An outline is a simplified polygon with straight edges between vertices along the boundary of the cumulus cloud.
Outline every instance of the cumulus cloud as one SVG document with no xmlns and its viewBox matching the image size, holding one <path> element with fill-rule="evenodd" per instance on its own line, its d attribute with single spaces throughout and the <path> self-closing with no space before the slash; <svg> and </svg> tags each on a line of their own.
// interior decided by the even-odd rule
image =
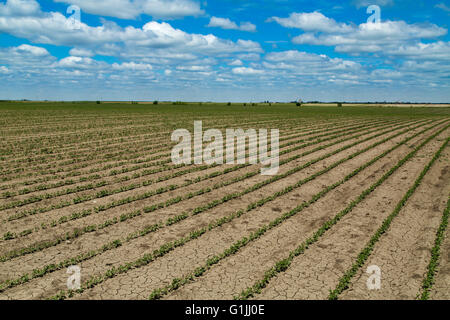
<svg viewBox="0 0 450 320">
<path fill-rule="evenodd" d="M 12 72 L 5 66 L 0 66 L 0 74 L 8 74 Z"/>
<path fill-rule="evenodd" d="M 179 70 L 197 72 L 203 72 L 210 71 L 211 69 L 211 67 L 207 65 L 192 65 L 188 66 L 179 66 L 175 69 Z"/>
<path fill-rule="evenodd" d="M 40 12 L 40 4 L 33 0 L 7 0 L 6 3 L 0 3 L 0 16 L 23 16 L 38 15 Z"/>
<path fill-rule="evenodd" d="M 322 13 L 318 12 L 313 12 L 311 13 L 291 13 L 288 18 L 273 17 L 268 19 L 267 22 L 271 22 L 274 21 L 285 27 L 292 28 L 296 28 L 308 31 L 335 32 L 352 32 L 352 27 L 344 23 L 338 23 L 333 19 L 326 17 Z"/>
<path fill-rule="evenodd" d="M 138 63 L 130 62 L 126 62 L 121 64 L 115 63 L 112 64 L 112 68 L 116 70 L 126 70 L 139 71 L 143 71 L 152 70 L 153 69 L 152 65 L 148 64 Z"/>
<path fill-rule="evenodd" d="M 52 56 L 49 53 L 45 48 L 24 44 L 17 47 L 0 48 L 0 64 L 6 64 L 12 67 L 17 68 L 32 67 L 35 69 L 39 69 L 49 65 L 53 63 L 56 59 Z"/>
<path fill-rule="evenodd" d="M 8 33 L 14 36 L 27 39 L 36 43 L 75 47 L 70 55 L 86 57 L 96 54 L 120 57 L 124 59 L 135 58 L 143 59 L 143 62 L 156 63 L 159 59 L 161 64 L 169 63 L 173 60 L 194 59 L 198 56 L 211 55 L 224 55 L 235 53 L 263 52 L 258 42 L 246 40 L 231 41 L 219 38 L 212 34 L 192 34 L 172 27 L 169 23 L 152 21 L 144 25 L 140 28 L 132 26 L 122 27 L 113 22 L 104 20 L 101 26 L 92 27 L 82 22 L 78 28 L 74 28 L 69 19 L 57 12 L 39 12 L 39 15 L 25 16 L 0 16 L 0 32 Z M 151 61 L 144 61 L 144 59 L 154 59 Z"/>
<path fill-rule="evenodd" d="M 450 61 L 450 42 L 439 41 L 432 43 L 422 43 L 422 42 L 411 45 L 403 45 L 394 48 L 390 48 L 387 53 L 394 56 L 400 56 L 407 59 L 423 60 L 444 61 Z"/>
<path fill-rule="evenodd" d="M 35 56 L 44 56 L 49 55 L 49 53 L 45 48 L 34 46 L 29 45 L 25 44 L 23 44 L 14 49 L 17 52 L 24 52 L 29 53 Z"/>
<path fill-rule="evenodd" d="M 91 50 L 80 48 L 72 48 L 69 52 L 69 53 L 71 56 L 86 57 L 91 57 L 95 55 Z"/>
<path fill-rule="evenodd" d="M 333 19 L 329 18 L 318 12 L 311 13 L 293 13 L 287 18 L 272 17 L 269 21 L 275 21 L 284 27 L 301 29 L 306 32 L 293 38 L 292 42 L 296 44 L 301 44 L 334 46 L 337 52 L 350 53 L 365 53 L 386 52 L 406 44 L 410 45 L 423 39 L 435 39 L 447 34 L 447 30 L 434 24 L 409 24 L 403 21 L 385 21 L 378 23 L 363 23 L 358 25 L 339 23 Z"/>
<path fill-rule="evenodd" d="M 233 74 L 242 75 L 256 75 L 263 74 L 264 72 L 264 70 L 260 70 L 249 67 L 239 67 L 237 68 L 233 68 L 232 71 Z"/>
<path fill-rule="evenodd" d="M 53 0 L 56 2 L 62 2 L 79 6 L 82 11 L 89 13 L 103 16 L 114 17 L 122 19 L 134 19 L 143 14 L 149 15 L 155 18 L 178 18 L 188 16 L 196 16 L 204 14 L 204 12 L 201 8 L 199 2 L 191 0 L 104 0 L 100 1 L 96 0 Z"/>
<path fill-rule="evenodd" d="M 268 53 L 263 64 L 266 68 L 288 70 L 293 74 L 304 74 L 302 75 L 310 74 L 323 75 L 327 74 L 352 73 L 359 74 L 362 70 L 362 66 L 358 63 L 353 61 L 336 58 L 331 58 L 326 55 L 321 54 L 321 55 L 293 50 L 287 50 L 289 51 L 275 52 Z"/>
<path fill-rule="evenodd" d="M 243 62 L 241 60 L 237 59 L 229 63 L 230 66 L 242 66 L 243 64 Z"/>
<path fill-rule="evenodd" d="M 106 65 L 105 64 L 104 62 L 97 61 L 91 58 L 85 57 L 70 56 L 60 60 L 53 65 L 54 67 L 58 67 L 76 69 L 90 69 L 99 68 Z"/>
<path fill-rule="evenodd" d="M 224 29 L 229 29 L 245 31 L 254 32 L 256 31 L 256 26 L 253 24 L 249 22 L 241 22 L 240 25 L 234 22 L 227 18 L 222 18 L 212 16 L 209 23 L 206 27 L 218 27 Z"/>
<path fill-rule="evenodd" d="M 450 7 L 446 5 L 446 4 L 442 2 L 443 3 L 436 4 L 435 7 L 445 11 L 448 12 L 450 12 Z"/>
</svg>

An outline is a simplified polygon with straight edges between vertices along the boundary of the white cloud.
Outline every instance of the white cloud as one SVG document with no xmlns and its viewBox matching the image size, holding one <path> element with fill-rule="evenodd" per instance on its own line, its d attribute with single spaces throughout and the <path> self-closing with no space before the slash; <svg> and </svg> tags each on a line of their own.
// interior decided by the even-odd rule
<svg viewBox="0 0 450 320">
<path fill-rule="evenodd" d="M 0 66 L 0 74 L 8 74 L 12 72 L 8 69 L 8 68 L 4 66 Z"/>
<path fill-rule="evenodd" d="M 86 57 L 69 56 L 60 60 L 56 63 L 53 65 L 56 67 L 68 68 L 81 69 L 89 69 L 98 68 L 105 65 L 105 63 L 100 62 L 90 58 Z"/>
<path fill-rule="evenodd" d="M 311 13 L 291 13 L 288 18 L 284 18 L 274 17 L 268 19 L 267 22 L 274 21 L 285 27 L 292 28 L 298 28 L 307 31 L 336 32 L 352 32 L 352 27 L 344 23 L 338 23 L 333 19 L 328 18 L 319 12 L 313 12 Z"/>
<path fill-rule="evenodd" d="M 242 54 L 238 54 L 237 57 L 238 59 L 245 60 L 250 60 L 255 61 L 260 60 L 261 56 L 259 54 L 253 53 L 244 53 Z"/>
<path fill-rule="evenodd" d="M 254 69 L 250 67 L 237 67 L 239 68 L 234 68 L 232 69 L 232 73 L 239 75 L 254 75 L 263 74 L 264 72 L 264 70 L 260 70 Z"/>
<path fill-rule="evenodd" d="M 403 45 L 414 43 L 422 39 L 434 39 L 447 34 L 446 29 L 433 24 L 409 24 L 403 21 L 386 21 L 378 23 L 363 23 L 358 26 L 339 24 L 334 21 L 319 14 L 320 18 L 316 19 L 316 23 L 309 25 L 302 23 L 295 23 L 296 19 L 287 21 L 278 21 L 283 25 L 289 27 L 294 25 L 307 32 L 293 38 L 292 41 L 296 44 L 302 44 L 334 46 L 337 52 L 353 53 L 386 52 L 393 48 L 397 48 Z"/>
<path fill-rule="evenodd" d="M 234 22 L 227 18 L 222 18 L 212 16 L 209 23 L 206 27 L 218 27 L 224 29 L 229 29 L 245 31 L 254 32 L 256 31 L 256 26 L 253 24 L 249 22 L 241 22 L 239 26 Z"/>
<path fill-rule="evenodd" d="M 116 70 L 123 70 L 142 71 L 146 71 L 151 70 L 153 69 L 152 65 L 148 64 L 138 63 L 130 62 L 126 62 L 121 64 L 115 63 L 112 64 L 112 68 Z"/>
<path fill-rule="evenodd" d="M 237 59 L 229 63 L 230 66 L 242 66 L 243 64 L 243 62 L 241 60 Z"/>
<path fill-rule="evenodd" d="M 86 57 L 91 57 L 95 55 L 91 50 L 80 48 L 74 48 L 70 50 L 69 53 L 71 56 Z"/>
<path fill-rule="evenodd" d="M 211 69 L 210 66 L 198 65 L 192 65 L 188 66 L 179 66 L 178 65 L 177 70 L 188 71 L 198 72 L 201 71 L 203 72 L 212 70 Z"/>
<path fill-rule="evenodd" d="M 0 16 L 25 16 L 36 15 L 40 13 L 40 5 L 34 0 L 7 0 L 6 3 L 0 3 Z"/>
<path fill-rule="evenodd" d="M 45 48 L 34 46 L 29 45 L 25 44 L 23 44 L 14 49 L 15 50 L 18 52 L 24 52 L 29 53 L 35 56 L 44 56 L 49 55 L 49 53 Z"/>
<path fill-rule="evenodd" d="M 435 7 L 443 10 L 447 12 L 450 12 L 450 7 L 446 5 L 446 4 L 442 2 L 443 3 L 436 4 Z"/>
<path fill-rule="evenodd" d="M 146 14 L 156 18 L 178 18 L 188 16 L 196 16 L 204 14 L 204 12 L 201 8 L 199 2 L 190 0 L 104 0 L 100 1 L 96 0 L 53 0 L 56 2 L 61 2 L 78 5 L 82 11 L 92 14 L 104 16 L 114 17 L 122 19 L 134 19 L 142 14 Z"/>
<path fill-rule="evenodd" d="M 349 74 L 348 73 L 360 74 L 362 71 L 362 66 L 358 63 L 353 61 L 336 58 L 331 58 L 322 54 L 321 55 L 293 50 L 277 52 L 272 52 L 266 55 L 265 61 L 263 64 L 266 68 L 286 70 L 293 74 L 314 75 L 323 75 L 330 74 L 337 75 L 341 73 Z"/>
<path fill-rule="evenodd" d="M 404 45 L 397 47 L 391 48 L 386 52 L 391 55 L 403 57 L 407 59 L 425 60 L 442 61 L 450 61 L 450 42 L 439 41 L 432 43 L 418 43 L 411 45 Z"/>
<path fill-rule="evenodd" d="M 140 59 L 144 62 L 155 64 L 156 63 L 166 64 L 173 60 L 178 61 L 188 59 L 194 59 L 199 56 L 212 55 L 224 56 L 236 53 L 263 52 L 258 42 L 246 40 L 240 40 L 234 41 L 221 39 L 211 34 L 191 34 L 175 28 L 165 22 L 152 21 L 145 24 L 141 29 L 132 26 L 122 27 L 111 21 L 104 21 L 102 26 L 92 27 L 82 22 L 79 29 L 74 29 L 65 16 L 56 12 L 45 13 L 41 12 L 36 16 L 0 16 L 0 31 L 38 43 L 75 47 L 72 55 L 87 56 L 92 56 L 91 52 L 95 54 L 115 56 L 125 59 Z"/>
</svg>

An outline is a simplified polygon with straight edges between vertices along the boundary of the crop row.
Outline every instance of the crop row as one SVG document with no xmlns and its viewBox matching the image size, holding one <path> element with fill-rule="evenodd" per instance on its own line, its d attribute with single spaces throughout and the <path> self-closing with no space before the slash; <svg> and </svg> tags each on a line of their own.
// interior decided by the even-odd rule
<svg viewBox="0 0 450 320">
<path fill-rule="evenodd" d="M 79 262 L 83 261 L 84 259 L 88 259 L 104 252 L 104 247 L 78 256 L 84 258 L 80 260 L 75 257 L 64 261 L 57 265 L 63 266 L 70 262 L 78 261 Z M 245 213 L 242 211 L 238 211 L 238 212 L 230 216 L 220 219 L 215 222 L 210 224 L 208 228 L 211 230 L 228 222 L 238 217 Z M 245 212 L 246 213 L 251 211 L 257 207 L 262 205 L 267 202 L 271 201 L 276 198 L 280 196 L 285 193 L 277 193 L 273 195 L 273 196 L 253 202 L 247 208 Z M 134 239 L 136 236 L 136 234 L 145 235 L 149 229 L 154 230 L 154 226 L 145 227 L 144 230 L 129 235 L 126 239 Z M 22 280 L 30 278 L 30 275 L 25 275 L 19 279 L 8 281 L 9 285 L 5 284 L 6 288 L 14 284 L 14 283 L 19 284 L 24 282 Z M 187 218 L 187 214 L 184 213 L 167 221 L 171 221 L 170 224 L 174 224 L 174 220 L 176 222 L 183 220 Z M 341 148 L 341 150 L 337 150 L 327 155 L 330 156 L 348 148 L 361 142 L 357 142 L 345 147 Z M 302 169 L 308 167 L 320 160 L 317 159 L 305 164 Z M 55 269 L 55 265 L 50 265 L 43 268 L 46 270 L 58 270 L 59 268 Z M 193 209 L 191 214 L 198 213 L 199 210 L 205 210 L 201 206 L 200 209 L 198 208 Z M 384 140 L 391 139 L 407 131 L 406 129 L 405 131 Z M 113 241 L 123 243 L 124 240 L 118 239 Z M 41 269 L 36 271 L 37 274 L 41 274 L 43 269 Z M 286 192 L 290 192 L 290 188 L 288 188 L 283 191 Z M 36 247 L 32 252 L 38 251 L 40 249 Z M 262 186 L 256 186 L 249 189 L 254 189 Z M 430 128 L 421 131 L 423 132 L 432 129 Z M 401 143 L 408 141 L 414 137 L 412 137 Z M 223 198 L 225 201 L 229 195 Z M 63 237 L 58 243 L 64 240 Z M 326 158 L 324 155 L 321 159 Z M 297 171 L 301 169 L 293 169 Z M 210 203 L 213 205 L 214 201 Z"/>
<path fill-rule="evenodd" d="M 435 280 L 434 278 L 437 271 L 438 265 L 439 267 L 440 248 L 445 236 L 445 232 L 448 226 L 448 222 L 450 214 L 450 196 L 446 207 L 443 213 L 439 227 L 437 231 L 435 240 L 434 245 L 431 251 L 431 257 L 430 261 L 428 265 L 426 277 L 424 278 L 421 289 L 421 294 L 417 295 L 422 300 L 428 300 L 429 298 L 430 292 Z"/>
<path fill-rule="evenodd" d="M 73 200 L 71 201 L 64 201 L 56 205 L 51 205 L 51 206 L 22 211 L 11 216 L 6 220 L 10 221 L 19 219 L 28 216 L 46 212 L 56 209 L 69 206 L 73 204 Z M 103 211 L 109 208 L 133 202 L 139 200 L 143 200 L 154 195 L 150 192 L 146 192 L 146 193 L 118 200 L 114 202 L 103 207 L 99 207 L 99 211 Z M 281 155 L 295 151 L 299 149 L 332 139 L 346 134 L 342 134 L 333 136 L 329 138 L 322 139 L 308 143 L 280 152 L 280 156 Z M 76 199 L 76 203 L 79 203 L 93 199 L 88 196 L 84 196 L 83 198 L 80 197 Z M 231 168 L 223 172 L 222 174 L 228 173 L 242 168 L 242 167 L 237 167 Z M 175 189 L 192 184 L 188 181 L 183 185 L 179 186 L 175 186 Z M 353 131 L 354 132 L 365 130 L 371 127 L 365 127 L 365 129 Z M 201 179 L 198 181 L 191 181 L 194 182 L 200 182 L 206 179 Z M 208 174 L 205 178 L 212 178 Z M 350 139 L 352 138 L 348 138 L 343 141 Z M 334 145 L 333 143 L 327 146 Z M 244 166 L 249 166 L 248 164 Z M 291 159 L 295 160 L 296 158 Z"/>
<path fill-rule="evenodd" d="M 223 218 L 212 224 L 207 228 L 203 228 L 193 232 L 187 237 L 181 238 L 173 242 L 170 242 L 164 245 L 159 249 L 150 254 L 145 255 L 141 258 L 135 261 L 127 263 L 109 270 L 102 276 L 93 277 L 84 284 L 80 292 L 81 292 L 102 282 L 107 279 L 134 268 L 146 265 L 155 259 L 183 245 L 189 241 L 197 238 L 209 230 L 211 230 L 218 226 L 222 225 L 245 213 L 245 211 L 241 210 L 229 217 Z M 259 206 L 293 190 L 295 185 L 274 194 L 274 195 L 255 202 L 248 206 L 247 211 L 248 212 Z M 306 179 L 310 181 L 316 177 L 327 172 L 339 164 L 336 163 L 331 166 L 318 172 L 312 177 Z M 212 265 L 218 262 L 220 260 L 217 256 L 208 260 L 207 264 Z M 73 294 L 73 292 L 62 292 L 55 297 L 58 298 L 63 298 L 67 296 Z M 201 269 L 197 269 L 192 274 L 200 275 L 202 271 Z M 238 247 L 246 244 L 249 238 L 245 237 L 246 240 L 242 243 L 239 242 Z M 308 182 L 303 179 L 296 184 L 298 186 Z M 231 251 L 227 251 L 227 255 L 236 249 L 236 243 L 232 247 Z M 173 283 L 182 284 L 176 278 Z M 337 162 L 341 163 L 346 159 Z M 355 154 L 349 157 L 355 157 Z M 397 148 L 400 144 L 394 147 Z M 362 152 L 358 152 L 359 155 Z"/>
<path fill-rule="evenodd" d="M 364 264 L 371 254 L 376 244 L 383 234 L 387 232 L 392 222 L 398 215 L 406 203 L 416 190 L 431 167 L 440 156 L 445 147 L 449 144 L 450 138 L 447 138 L 432 158 L 423 169 L 412 185 L 398 203 L 392 212 L 384 221 L 359 254 L 354 264 L 344 274 L 340 279 L 335 289 L 330 292 L 329 297 L 330 300 L 336 300 L 342 292 L 348 288 L 352 278 Z"/>
<path fill-rule="evenodd" d="M 30 193 L 34 191 L 40 191 L 49 189 L 52 185 L 49 186 L 41 185 L 33 189 L 28 188 L 19 190 L 17 193 L 9 192 L 8 197 L 10 197 L 19 194 L 25 194 Z M 307 130 L 301 130 L 300 133 L 281 138 L 280 141 L 282 141 L 290 139 L 294 139 L 302 136 L 314 134 L 319 133 L 316 131 L 306 133 L 302 133 Z M 132 167 L 128 169 L 122 168 L 122 170 L 115 170 L 111 171 L 108 175 L 109 176 L 115 175 L 128 172 L 136 169 L 136 167 Z M 280 146 L 281 148 L 291 145 L 289 144 L 285 144 Z M 291 143 L 297 143 L 305 140 L 299 140 L 301 141 L 296 140 Z M 76 192 L 78 191 L 72 191 L 74 192 L 60 193 L 60 195 Z M 55 187 L 59 186 L 64 182 L 60 181 Z M 45 199 L 51 198 L 51 196 L 45 195 Z M 174 168 L 170 167 L 166 170 Z M 162 172 L 161 171 L 154 171 L 156 172 Z M 181 166 L 175 166 L 176 168 Z M 102 176 L 105 177 L 105 175 Z M 142 167 L 137 167 L 140 168 Z"/>
<path fill-rule="evenodd" d="M 61 172 L 77 170 L 88 166 L 91 162 L 82 164 L 84 161 L 79 161 L 76 159 L 71 159 L 73 160 L 67 161 L 60 166 L 60 168 L 54 168 L 54 164 L 50 164 L 45 167 L 30 167 L 26 169 L 29 171 L 34 169 L 34 174 L 39 173 L 40 175 L 61 173 Z M 108 156 L 108 161 L 119 160 L 130 160 L 138 158 L 141 156 L 141 152 L 151 150 L 154 148 L 152 147 L 145 146 L 131 152 L 128 150 L 122 150 Z M 168 148 L 171 142 L 168 143 L 158 147 L 154 152 L 160 152 Z M 78 165 L 66 168 L 65 171 L 62 167 L 71 165 L 77 163 Z M 5 176 L 1 179 L 4 181 L 8 180 L 8 177 Z M 90 155 L 91 159 L 85 160 L 94 160 L 94 155 Z M 161 157 L 168 156 L 171 154 L 169 153 L 165 155 L 161 155 Z M 309 130 L 308 129 L 304 130 L 299 131 L 301 132 Z M 15 175 L 15 178 L 21 177 L 19 176 Z M 128 156 L 123 157 L 124 153 Z M 121 159 L 117 159 L 118 156 Z M 16 173 L 15 171 L 10 173 Z M 346 127 L 345 126 L 340 127 Z"/>
<path fill-rule="evenodd" d="M 196 208 L 191 211 L 193 216 L 233 199 L 254 191 L 264 186 L 293 174 L 317 162 L 353 146 L 382 135 L 392 131 L 388 130 L 362 140 L 343 147 L 326 155 L 309 162 L 300 167 L 297 167 L 281 175 L 273 177 L 244 190 L 239 193 L 234 193 L 226 195 L 205 205 Z M 97 225 L 91 225 L 75 231 L 72 235 L 68 234 L 61 238 L 55 240 L 49 241 L 21 249 L 12 251 L 0 259 L 1 261 L 42 250 L 59 244 L 70 239 L 77 238 L 86 233 L 99 230 L 111 225 L 119 223 L 141 215 L 143 213 L 136 211 L 128 215 L 123 214 L 119 217 L 114 218 Z M 144 213 L 149 213 L 172 205 L 212 191 L 244 180 L 250 177 L 257 175 L 260 171 L 256 170 L 251 172 L 230 180 L 218 183 L 210 188 L 203 188 L 195 192 L 191 192 L 184 196 L 178 196 L 154 205 L 143 208 Z M 40 228 L 45 229 L 89 216 L 94 212 L 97 213 L 109 209 L 112 204 L 109 206 L 101 206 L 94 208 L 94 211 L 90 210 L 85 210 L 61 217 L 58 221 L 54 220 L 48 223 L 42 223 Z M 4 234 L 3 239 L 9 240 L 25 236 L 33 233 L 33 229 L 27 229 L 18 233 L 14 233 L 9 231 Z M 279 162 L 283 165 L 304 156 L 323 149 L 326 146 L 322 146 Z M 242 165 L 232 168 L 228 168 L 221 172 L 206 175 L 200 180 L 205 180 L 246 166 L 247 165 Z M 154 195 L 177 189 L 175 185 L 161 188 L 154 191 Z M 197 182 L 199 176 L 196 180 L 184 183 L 187 185 Z M 115 206 L 124 204 L 120 201 L 112 203 Z M 345 141 L 356 137 L 347 137 Z M 186 216 L 185 212 L 180 216 Z M 34 230 L 38 231 L 37 226 Z M 409 130 L 408 128 L 403 133 Z"/>
<path fill-rule="evenodd" d="M 12 153 L 12 148 L 6 141 L 5 147 L 9 156 L 10 157 L 14 156 L 16 162 L 22 161 L 30 159 L 28 155 L 36 153 L 36 148 L 40 148 L 39 152 L 46 154 L 53 154 L 54 150 L 58 150 L 58 153 L 67 152 L 72 149 L 77 150 L 78 146 L 83 146 L 80 143 L 80 139 L 75 139 L 74 143 L 70 143 L 69 146 L 62 144 L 61 140 L 56 138 L 54 142 L 53 140 L 47 141 L 48 137 L 46 136 L 40 139 L 46 139 L 44 144 L 34 141 L 31 143 L 32 149 L 27 148 L 17 153 Z M 109 137 L 98 140 L 88 139 L 89 143 L 84 143 L 88 148 L 92 149 L 91 144 L 100 141 L 107 145 L 109 139 L 115 139 L 119 140 L 124 139 L 130 139 L 136 136 L 137 133 L 145 134 L 151 132 L 150 136 L 160 137 L 169 135 L 171 131 L 177 129 L 176 124 L 169 127 L 165 124 L 164 130 L 158 129 L 153 129 L 147 126 L 144 131 L 140 130 L 130 129 L 130 134 L 127 135 L 121 134 L 119 138 Z M 252 124 L 260 126 L 270 122 L 271 126 L 275 123 L 281 122 L 281 124 L 290 123 L 290 121 L 283 120 L 264 121 L 256 120 L 252 122 L 239 122 L 234 125 L 244 124 L 247 126 L 251 126 Z M 218 121 L 217 124 L 220 123 L 219 128 L 224 128 L 223 121 Z M 21 141 L 19 146 L 24 149 L 25 142 Z M 27 156 L 19 160 L 19 155 L 24 154 Z M 210 124 L 214 126 L 214 123 Z M 179 125 L 181 125 L 180 121 Z"/>
<path fill-rule="evenodd" d="M 62 148 L 58 148 L 58 153 L 54 155 L 54 151 L 47 148 L 40 149 L 48 154 L 45 156 L 40 156 L 34 159 L 30 157 L 20 158 L 15 157 L 13 162 L 19 164 L 26 165 L 28 170 L 41 170 L 49 167 L 31 167 L 30 165 L 36 161 L 47 162 L 54 156 L 63 154 L 62 161 L 66 158 L 71 158 L 71 161 L 65 161 L 60 166 L 74 163 L 78 163 L 83 161 L 92 160 L 93 155 L 104 154 L 103 158 L 108 159 L 114 157 L 114 154 L 108 154 L 103 151 L 120 146 L 121 150 L 130 145 L 139 145 L 146 141 L 152 141 L 152 146 L 156 146 L 158 142 L 160 146 L 168 145 L 171 143 L 161 144 L 164 139 L 167 143 L 167 136 L 170 135 L 170 131 L 165 131 L 163 132 L 159 131 L 156 133 L 145 135 L 138 140 L 136 140 L 136 136 L 123 137 L 118 139 L 120 144 L 118 145 L 113 145 L 110 141 L 106 141 L 103 146 L 93 149 L 92 146 L 88 146 L 86 151 L 81 151 L 82 145 L 73 146 L 74 150 L 71 154 Z M 290 125 L 284 121 L 280 127 L 281 128 L 290 128 Z M 7 162 L 2 164 L 3 166 L 7 165 L 8 169 L 12 166 L 12 162 Z M 115 154 L 121 155 L 125 153 L 123 151 Z M 86 156 L 84 160 L 78 159 L 82 156 Z M 155 141 L 155 137 L 160 137 L 160 139 Z M 6 170 L 3 174 L 8 174 Z M 225 127 L 223 124 L 220 128 Z M 137 149 L 134 152 L 141 150 Z M 54 165 L 53 161 L 52 165 Z"/>
<path fill-rule="evenodd" d="M 66 168 L 66 170 L 52 170 L 44 172 L 39 172 L 42 174 L 52 174 L 59 173 L 67 171 L 71 172 L 65 176 L 69 177 L 74 176 L 74 174 L 80 175 L 81 174 L 75 171 L 75 173 L 72 171 L 87 167 L 90 163 L 89 164 L 79 165 L 72 167 Z M 126 157 L 121 158 L 122 161 L 118 163 L 112 164 L 107 165 L 100 169 L 101 170 L 109 169 L 115 167 L 119 167 L 128 163 L 122 160 L 127 160 L 127 161 L 141 157 L 142 157 L 142 153 L 135 153 L 131 154 Z M 164 154 L 156 157 L 152 157 L 149 159 L 159 159 L 165 157 L 167 157 L 171 154 Z M 132 163 L 139 163 L 148 162 L 148 157 L 147 159 L 134 160 Z M 99 170 L 95 168 L 88 171 L 88 173 L 93 173 Z M 154 152 L 161 152 L 166 148 L 162 147 Z M 11 180 L 6 177 L 2 177 L 2 181 Z M 55 176 L 51 178 L 63 178 L 64 176 Z M 301 132 L 308 131 L 308 129 L 298 131 Z M 122 151 L 123 154 L 128 154 L 126 151 Z M 37 180 L 36 182 L 43 181 L 41 180 Z M 166 163 L 170 162 L 168 159 Z M 15 178 L 19 178 L 16 175 Z M 148 148 L 147 146 L 143 149 Z M 48 179 L 45 180 L 48 181 Z"/>
<path fill-rule="evenodd" d="M 285 258 L 278 261 L 273 267 L 266 271 L 263 278 L 255 283 L 254 285 L 242 291 L 239 296 L 234 297 L 238 299 L 247 299 L 253 297 L 257 294 L 261 293 L 261 290 L 266 287 L 270 280 L 280 273 L 286 271 L 289 267 L 294 259 L 305 252 L 311 245 L 315 243 L 329 230 L 336 224 L 355 207 L 365 199 L 378 187 L 411 158 L 424 146 L 450 126 L 450 125 L 447 125 L 433 134 L 416 147 L 387 172 L 378 180 L 368 188 L 366 189 L 344 209 L 332 218 L 327 221 L 310 237 L 302 243 Z M 348 180 L 352 176 L 358 172 L 362 166 L 344 179 Z"/>
</svg>

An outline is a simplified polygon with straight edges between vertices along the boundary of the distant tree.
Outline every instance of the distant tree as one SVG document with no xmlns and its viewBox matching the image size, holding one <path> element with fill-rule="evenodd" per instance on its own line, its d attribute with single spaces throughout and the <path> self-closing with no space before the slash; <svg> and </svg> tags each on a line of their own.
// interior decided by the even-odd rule
<svg viewBox="0 0 450 320">
<path fill-rule="evenodd" d="M 228 102 L 227 105 L 230 106 L 231 106 L 231 102 Z"/>
<path fill-rule="evenodd" d="M 247 106 L 247 104 L 245 103 L 243 103 L 243 106 Z"/>
<path fill-rule="evenodd" d="M 297 101 L 296 106 L 301 106 L 303 104 L 299 102 L 298 103 Z"/>
<path fill-rule="evenodd" d="M 96 101 L 96 104 L 101 104 L 101 102 L 100 101 Z"/>
<path fill-rule="evenodd" d="M 155 105 L 159 104 L 158 103 L 158 101 L 156 100 L 152 103 Z"/>
<path fill-rule="evenodd" d="M 338 107 L 342 107 L 342 103 L 340 102 L 338 102 L 337 105 Z"/>
</svg>

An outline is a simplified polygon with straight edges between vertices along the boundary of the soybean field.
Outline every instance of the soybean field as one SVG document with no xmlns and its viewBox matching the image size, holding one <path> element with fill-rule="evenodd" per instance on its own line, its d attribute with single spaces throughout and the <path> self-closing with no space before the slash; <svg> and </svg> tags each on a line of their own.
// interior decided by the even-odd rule
<svg viewBox="0 0 450 320">
<path fill-rule="evenodd" d="M 448 226 L 450 206 L 450 107 L 405 107 L 358 105 L 235 104 L 171 104 L 64 102 L 0 102 L 0 299 L 261 299 L 265 300 L 280 299 L 450 299 L 450 232 Z M 204 131 L 213 128 L 224 132 L 229 129 L 279 129 L 279 169 L 276 175 L 261 175 L 261 164 L 242 163 L 226 164 L 174 164 L 170 152 L 176 144 L 170 137 L 180 127 L 193 132 L 194 121 L 202 121 Z M 74 265 L 79 275 L 77 288 L 68 287 Z"/>
</svg>

